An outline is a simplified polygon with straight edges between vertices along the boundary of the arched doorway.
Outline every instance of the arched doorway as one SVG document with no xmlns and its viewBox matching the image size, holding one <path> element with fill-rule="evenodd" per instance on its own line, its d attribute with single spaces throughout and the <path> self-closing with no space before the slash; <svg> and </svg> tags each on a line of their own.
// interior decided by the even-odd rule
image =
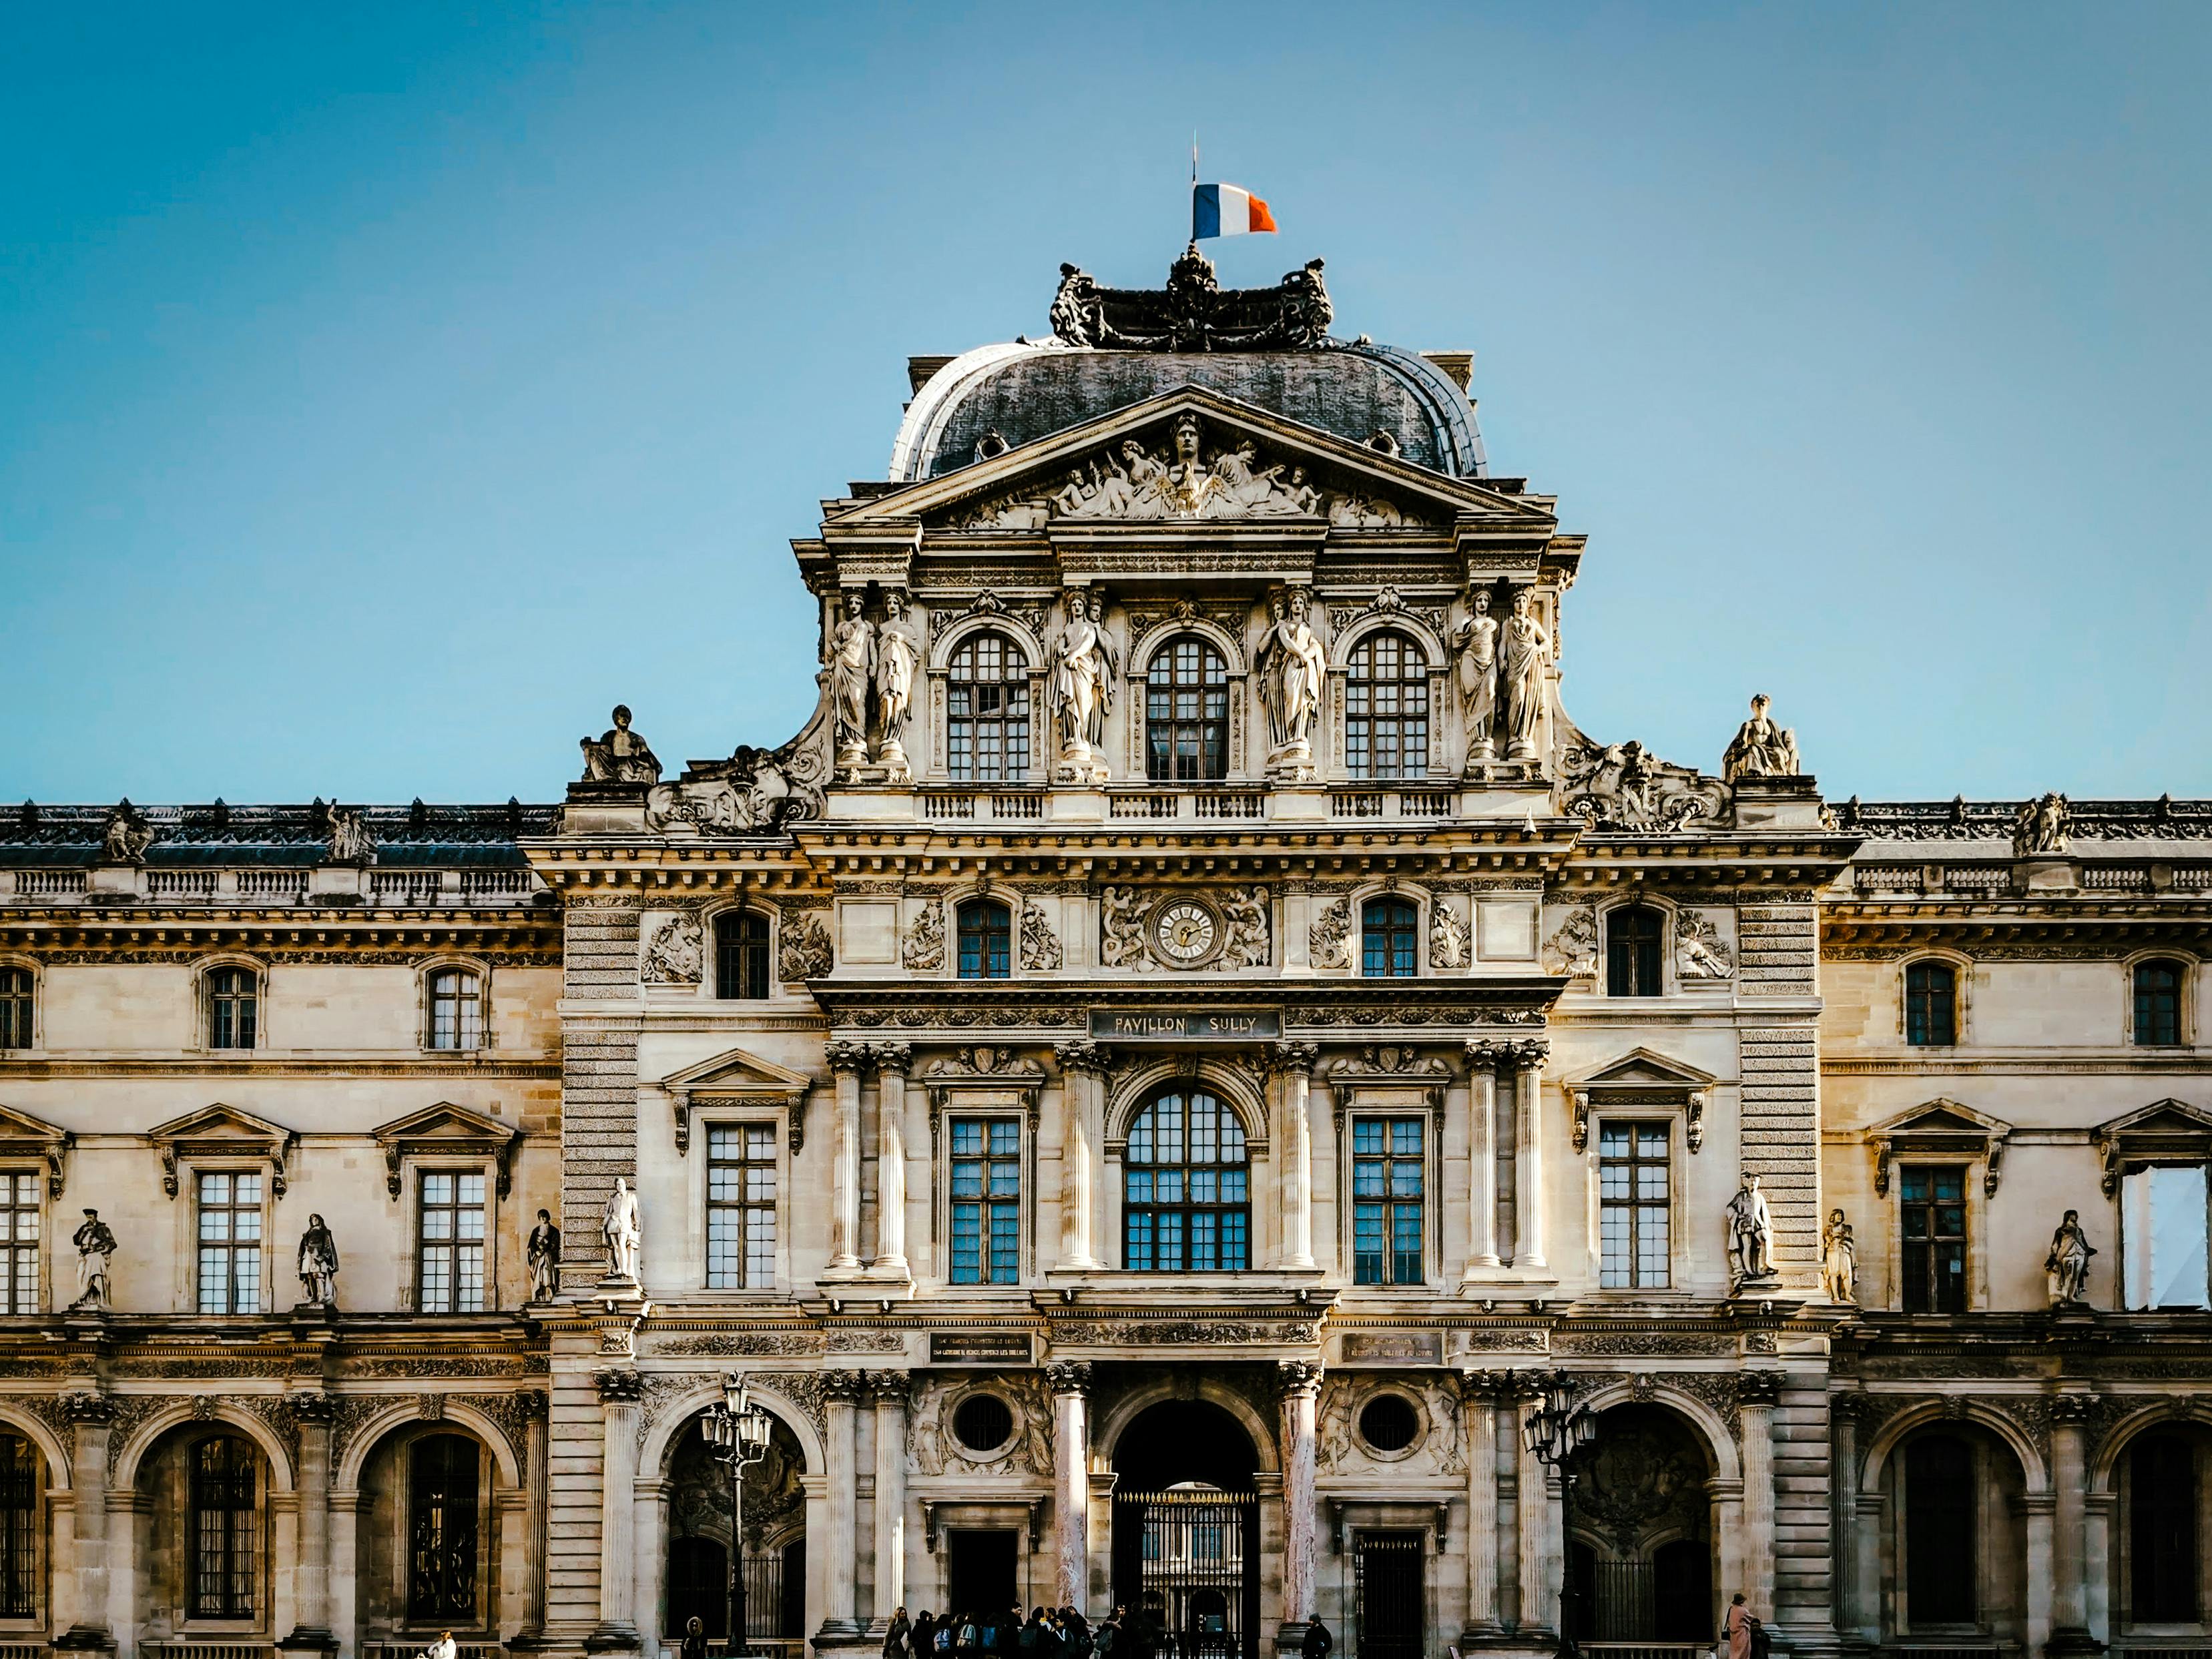
<svg viewBox="0 0 2212 1659">
<path fill-rule="evenodd" d="M 1883 1501 L 1882 1534 L 1877 1541 L 1884 1595 L 1884 1634 L 1892 1641 L 1953 1640 L 2011 1644 L 2025 1640 L 2027 1549 L 2024 1500 L 2029 1489 L 2021 1461 L 2002 1437 L 1979 1422 L 1947 1419 L 1916 1425 L 1883 1458 L 1874 1487 Z"/>
<path fill-rule="evenodd" d="M 270 1498 L 277 1480 L 261 1446 L 244 1427 L 223 1419 L 197 1417 L 167 1430 L 148 1449 L 137 1465 L 135 1481 L 136 1613 L 144 1644 L 180 1640 L 188 1626 L 221 1620 L 228 1639 L 267 1641 L 274 1629 L 272 1600 L 276 1580 Z"/>
<path fill-rule="evenodd" d="M 1581 1641 L 1710 1644 L 1718 1623 L 1714 1587 L 1712 1507 L 1706 1485 L 1715 1471 L 1704 1443 L 1687 1421 L 1662 1406 L 1638 1403 L 1617 1406 L 1601 1413 L 1594 1448 L 1577 1469 L 1565 1522 L 1571 1553 L 1570 1621 Z"/>
<path fill-rule="evenodd" d="M 380 1434 L 362 1461 L 358 1476 L 361 1498 L 353 1548 L 357 1613 L 363 1641 L 416 1651 L 432 1644 L 445 1629 L 471 1645 L 500 1639 L 507 1583 L 501 1558 L 516 1540 L 507 1534 L 520 1517 L 494 1501 L 500 1467 L 489 1447 L 465 1425 L 449 1419 L 409 1419 Z"/>
<path fill-rule="evenodd" d="M 1225 1409 L 1201 1400 L 1170 1400 L 1148 1407 L 1127 1424 L 1116 1441 L 1113 1541 L 1114 1600 L 1149 1628 L 1140 1645 L 1176 1659 L 1256 1659 L 1260 1620 L 1259 1577 L 1261 1540 L 1254 1445 L 1243 1425 Z"/>
<path fill-rule="evenodd" d="M 710 1641 L 726 1642 L 730 1624 L 731 1494 L 727 1465 L 714 1457 L 696 1417 L 675 1434 L 669 1453 L 670 1489 L 662 1632 L 670 1641 L 679 1641 L 690 1618 L 698 1616 Z M 768 1452 L 744 1474 L 743 1504 L 746 1638 L 754 1644 L 797 1644 L 805 1634 L 805 1452 L 789 1426 L 775 1418 Z"/>
</svg>

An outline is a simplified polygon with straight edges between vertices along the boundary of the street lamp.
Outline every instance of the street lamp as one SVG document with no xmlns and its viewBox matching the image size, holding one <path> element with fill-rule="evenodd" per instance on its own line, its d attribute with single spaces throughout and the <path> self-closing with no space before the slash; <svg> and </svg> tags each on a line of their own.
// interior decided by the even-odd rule
<svg viewBox="0 0 2212 1659">
<path fill-rule="evenodd" d="M 724 1401 L 709 1407 L 702 1418 L 702 1437 L 714 1455 L 726 1466 L 730 1476 L 732 1528 L 729 1557 L 729 1654 L 736 1656 L 745 1652 L 745 1594 L 743 1573 L 742 1485 L 744 1470 L 765 1456 L 774 1428 L 770 1413 L 750 1401 L 748 1384 L 741 1374 L 729 1373 L 723 1378 Z"/>
<path fill-rule="evenodd" d="M 1566 1519 L 1571 1512 L 1571 1493 L 1575 1480 L 1574 1460 L 1595 1441 L 1598 1419 L 1587 1405 L 1573 1401 L 1575 1382 L 1562 1372 L 1538 1375 L 1539 1401 L 1523 1425 L 1527 1448 L 1540 1462 L 1559 1472 L 1563 1480 L 1562 1578 L 1561 1582 L 1559 1654 L 1565 1659 L 1579 1659 L 1572 1632 L 1571 1610 L 1573 1600 L 1571 1544 L 1566 1532 Z"/>
</svg>

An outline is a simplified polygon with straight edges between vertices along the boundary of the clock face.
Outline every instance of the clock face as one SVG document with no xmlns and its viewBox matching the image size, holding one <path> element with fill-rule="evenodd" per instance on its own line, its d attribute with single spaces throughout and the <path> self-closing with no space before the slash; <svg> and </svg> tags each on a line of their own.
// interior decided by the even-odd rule
<svg viewBox="0 0 2212 1659">
<path fill-rule="evenodd" d="M 1213 952 L 1220 936 L 1220 923 L 1210 907 L 1194 899 L 1173 900 L 1161 906 L 1153 917 L 1152 932 L 1155 945 L 1164 960 L 1179 966 L 1193 966 L 1206 961 Z"/>
</svg>

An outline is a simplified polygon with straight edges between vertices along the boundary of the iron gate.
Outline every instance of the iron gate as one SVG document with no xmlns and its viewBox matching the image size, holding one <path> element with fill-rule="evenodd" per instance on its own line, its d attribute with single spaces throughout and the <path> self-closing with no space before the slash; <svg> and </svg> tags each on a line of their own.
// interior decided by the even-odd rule
<svg viewBox="0 0 2212 1659">
<path fill-rule="evenodd" d="M 1362 1531 L 1356 1535 L 1355 1559 L 1358 1659 L 1420 1659 L 1425 1651 L 1424 1536 L 1416 1531 Z"/>
<path fill-rule="evenodd" d="M 1114 1505 L 1115 1599 L 1155 1632 L 1159 1654 L 1176 1659 L 1258 1659 L 1260 1517 L 1256 1494 L 1197 1488 L 1116 1494 Z"/>
</svg>

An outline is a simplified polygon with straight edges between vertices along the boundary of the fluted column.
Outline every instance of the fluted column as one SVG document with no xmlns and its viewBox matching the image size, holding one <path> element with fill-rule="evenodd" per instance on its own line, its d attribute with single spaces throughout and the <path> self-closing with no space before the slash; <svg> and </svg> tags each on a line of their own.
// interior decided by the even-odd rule
<svg viewBox="0 0 2212 1659">
<path fill-rule="evenodd" d="M 1518 1134 L 1516 1153 L 1517 1237 L 1514 1261 L 1515 1268 L 1546 1268 L 1542 1152 L 1542 1072 L 1549 1045 L 1544 1039 L 1523 1039 L 1510 1045 L 1516 1073 Z"/>
<path fill-rule="evenodd" d="M 1516 1420 L 1513 1437 L 1518 1451 L 1516 1480 L 1519 1628 L 1522 1633 L 1549 1629 L 1558 1605 L 1551 1595 L 1547 1559 L 1551 1543 L 1550 1509 L 1547 1468 L 1530 1448 Z M 1510 1399 L 1515 1419 L 1523 1419 L 1541 1402 L 1540 1384 L 1533 1379 L 1516 1379 L 1521 1390 Z"/>
<path fill-rule="evenodd" d="M 292 1595 L 296 1628 L 278 1644 L 287 1650 L 331 1652 L 339 1645 L 330 1626 L 328 1589 L 331 1572 L 329 1505 L 333 1402 L 326 1395 L 313 1393 L 294 1395 L 289 1401 L 299 1426 L 300 1443 L 297 1478 L 297 1566 Z"/>
<path fill-rule="evenodd" d="M 856 1486 L 856 1407 L 864 1387 L 861 1375 L 852 1371 L 828 1371 L 822 1375 L 825 1413 L 825 1500 L 827 1530 L 824 1583 L 825 1614 L 816 1644 L 850 1642 L 862 1635 L 857 1620 Z"/>
<path fill-rule="evenodd" d="M 1497 1072 L 1504 1046 L 1492 1039 L 1474 1039 L 1465 1044 L 1469 1073 L 1470 1252 L 1462 1276 L 1471 1279 L 1482 1271 L 1500 1267 L 1497 1207 Z"/>
<path fill-rule="evenodd" d="M 905 1043 L 878 1043 L 872 1050 L 877 1068 L 878 1093 L 878 1146 L 877 1160 L 877 1250 L 869 1271 L 872 1275 L 905 1281 L 911 1275 L 905 1247 L 906 1121 L 908 1076 L 911 1063 L 911 1046 Z"/>
<path fill-rule="evenodd" d="M 550 1476 L 550 1451 L 548 1436 L 549 1401 L 544 1394 L 534 1391 L 521 1395 L 520 1401 L 525 1415 L 524 1478 L 526 1500 L 524 1546 L 520 1553 L 523 1577 L 520 1596 L 523 1624 L 520 1635 L 533 1638 L 544 1630 L 546 1609 L 546 1589 L 544 1566 L 547 1534 L 546 1498 Z"/>
<path fill-rule="evenodd" d="M 1054 1402 L 1056 1547 L 1055 1605 L 1086 1609 L 1089 1584 L 1089 1511 L 1087 1393 L 1091 1370 L 1086 1363 L 1060 1362 L 1046 1367 Z"/>
<path fill-rule="evenodd" d="M 1775 1568 L 1775 1493 L 1773 1480 L 1772 1418 L 1782 1381 L 1781 1372 L 1771 1369 L 1744 1371 L 1738 1378 L 1739 1413 L 1742 1440 L 1743 1494 L 1741 1503 L 1745 1591 L 1755 1615 L 1771 1622 L 1774 1620 Z"/>
<path fill-rule="evenodd" d="M 107 1455 L 115 1404 L 106 1395 L 88 1391 L 68 1394 L 63 1404 L 76 1432 L 71 1483 L 76 1620 L 55 1644 L 56 1647 L 109 1650 L 114 1646 L 108 1621 L 109 1595 Z"/>
<path fill-rule="evenodd" d="M 910 1376 L 902 1371 L 884 1371 L 872 1374 L 875 1413 L 875 1476 L 874 1484 L 875 1595 L 873 1630 L 886 1629 L 891 1612 L 905 1601 L 906 1417 L 912 1389 Z"/>
<path fill-rule="evenodd" d="M 1498 1490 L 1496 1443 L 1497 1407 L 1501 1380 L 1495 1372 L 1468 1371 L 1461 1378 L 1468 1483 L 1468 1620 L 1465 1632 L 1468 1637 L 1493 1636 L 1502 1628 L 1498 1606 Z"/>
<path fill-rule="evenodd" d="M 1316 1410 L 1323 1368 L 1317 1362 L 1279 1361 L 1277 1365 L 1277 1382 L 1281 1402 L 1285 1540 L 1283 1571 L 1284 1624 L 1278 1638 L 1278 1650 L 1295 1650 L 1316 1611 Z"/>
<path fill-rule="evenodd" d="M 1284 1106 L 1281 1142 L 1283 1241 L 1282 1267 L 1290 1269 L 1310 1269 L 1316 1266 L 1312 1245 L 1312 1164 L 1309 1107 L 1311 1075 L 1319 1052 L 1316 1043 L 1285 1041 L 1276 1045 L 1275 1058 L 1284 1082 Z"/>
<path fill-rule="evenodd" d="M 1862 1620 L 1858 1586 L 1859 1540 L 1857 1528 L 1858 1479 L 1857 1431 L 1866 1398 L 1862 1394 L 1841 1394 L 1832 1397 L 1832 1483 L 1835 1496 L 1835 1587 L 1836 1623 L 1846 1640 L 1857 1634 Z"/>
<path fill-rule="evenodd" d="M 2102 1650 L 2088 1628 L 2087 1608 L 2085 1425 L 2092 1405 L 2090 1395 L 2061 1393 L 2050 1400 L 2054 1507 L 2052 1632 L 2045 1651 L 2051 1656 L 2094 1653 Z"/>
<path fill-rule="evenodd" d="M 1063 1122 L 1060 1205 L 1061 1243 L 1058 1270 L 1086 1271 L 1100 1267 L 1094 1242 L 1093 1195 L 1096 1185 L 1096 1140 L 1106 1053 L 1097 1043 L 1079 1039 L 1055 1046 L 1054 1059 L 1062 1078 Z"/>
<path fill-rule="evenodd" d="M 596 1374 L 603 1413 L 601 1549 L 599 1626 L 586 1643 L 592 1651 L 637 1648 L 641 1645 L 635 1610 L 635 1490 L 638 1457 L 638 1431 L 644 1379 L 634 1368 L 609 1368 Z"/>
<path fill-rule="evenodd" d="M 868 1058 L 866 1045 L 842 1042 L 830 1043 L 827 1055 L 835 1079 L 831 1255 L 827 1271 L 830 1274 L 853 1274 L 860 1271 L 859 1241 L 861 1073 Z"/>
</svg>

